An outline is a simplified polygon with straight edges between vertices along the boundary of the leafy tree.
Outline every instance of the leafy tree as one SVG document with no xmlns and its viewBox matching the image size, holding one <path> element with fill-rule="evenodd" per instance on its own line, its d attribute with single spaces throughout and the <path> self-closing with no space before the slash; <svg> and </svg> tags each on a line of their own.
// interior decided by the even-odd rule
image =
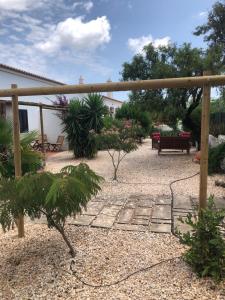
<svg viewBox="0 0 225 300">
<path fill-rule="evenodd" d="M 130 63 L 127 62 L 123 64 L 123 69 L 121 73 L 123 80 L 140 80 L 179 77 L 202 76 L 204 70 L 209 68 L 214 72 L 221 68 L 221 52 L 204 51 L 198 48 L 193 48 L 189 43 L 185 43 L 179 47 L 174 44 L 164 47 L 155 48 L 152 44 L 145 46 L 143 50 L 144 54 L 135 55 Z M 181 119 L 185 128 L 187 128 L 192 131 L 195 131 L 195 127 L 190 117 L 191 113 L 200 103 L 202 96 L 202 88 L 180 88 L 178 89 L 170 89 L 142 90 L 133 92 L 130 96 L 130 101 L 139 105 L 142 109 L 150 112 L 153 120 L 158 121 L 163 121 L 175 128 L 178 120 Z"/>
<path fill-rule="evenodd" d="M 6 178 L 14 177 L 15 172 L 14 167 L 13 142 L 13 138 L 12 129 L 11 123 L 7 121 L 0 118 L 0 177 L 8 177 Z M 41 154 L 38 152 L 34 151 L 31 147 L 32 142 L 37 138 L 37 133 L 34 131 L 30 132 L 21 134 L 20 139 L 21 155 L 21 159 L 22 175 L 28 172 L 32 172 L 38 170 L 41 166 L 42 161 Z"/>
<path fill-rule="evenodd" d="M 134 128 L 125 128 L 123 124 L 121 122 L 120 124 L 116 123 L 118 124 L 112 126 L 110 129 L 106 130 L 102 130 L 102 131 L 96 138 L 97 142 L 100 146 L 99 147 L 106 150 L 111 158 L 114 170 L 113 176 L 113 180 L 117 180 L 117 175 L 120 164 L 127 154 L 137 149 L 136 132 L 135 134 Z"/>
<path fill-rule="evenodd" d="M 129 103 L 123 103 L 121 107 L 116 111 L 116 115 L 115 117 L 119 119 L 125 119 L 134 121 L 135 123 L 140 125 L 139 132 L 143 131 L 141 135 L 144 137 L 149 134 L 151 127 L 151 123 L 150 114 L 146 111 L 142 111 L 139 106 L 131 102 L 127 102 Z M 140 129 L 142 128 L 143 130 Z"/>
<path fill-rule="evenodd" d="M 57 112 L 56 115 L 63 121 L 65 118 L 67 114 L 67 110 L 69 103 L 69 102 L 68 98 L 64 95 L 56 95 L 56 100 L 52 101 L 52 100 L 50 101 L 54 104 L 52 105 L 62 106 L 60 107 L 65 108 Z"/>
<path fill-rule="evenodd" d="M 191 226 L 192 231 L 183 234 L 179 233 L 180 241 L 189 247 L 184 256 L 185 261 L 187 262 L 200 277 L 204 277 L 209 276 L 218 281 L 222 280 L 225 276 L 225 242 L 222 234 L 220 229 L 223 224 L 223 220 L 225 216 L 225 210 L 217 210 L 215 206 L 213 197 L 210 197 L 207 204 L 207 207 L 200 212 L 198 217 L 189 213 L 185 221 L 181 219 L 182 223 L 186 223 L 187 225 Z"/>
<path fill-rule="evenodd" d="M 103 118 L 107 111 L 107 110 L 103 102 L 102 96 L 98 94 L 89 94 L 88 96 L 82 99 L 75 99 L 70 102 L 67 115 L 63 121 L 64 123 L 64 130 L 67 134 L 68 139 L 71 150 L 72 148 L 76 158 L 83 157 L 92 158 L 97 152 L 97 148 L 96 143 L 94 137 L 94 133 L 99 133 L 103 126 Z"/>
<path fill-rule="evenodd" d="M 81 164 L 77 166 L 68 166 L 63 168 L 60 173 L 54 174 L 47 172 L 26 175 L 19 179 L 0 179 L 0 223 L 4 231 L 9 230 L 14 219 L 18 218 L 19 215 L 28 215 L 31 219 L 40 218 L 43 214 L 47 219 L 48 228 L 55 228 L 62 236 L 70 251 L 73 258 L 75 255 L 75 251 L 65 232 L 65 225 L 67 217 L 74 216 L 83 209 L 94 194 L 95 196 L 100 189 L 99 183 L 103 179 L 94 173 L 86 164 Z"/>
<path fill-rule="evenodd" d="M 204 35 L 204 39 L 210 46 L 214 48 L 216 46 L 221 47 L 223 50 L 225 56 L 225 1 L 217 1 L 213 6 L 211 11 L 209 12 L 207 22 L 204 24 L 197 27 L 194 33 L 194 34 L 198 36 L 200 35 Z"/>
</svg>

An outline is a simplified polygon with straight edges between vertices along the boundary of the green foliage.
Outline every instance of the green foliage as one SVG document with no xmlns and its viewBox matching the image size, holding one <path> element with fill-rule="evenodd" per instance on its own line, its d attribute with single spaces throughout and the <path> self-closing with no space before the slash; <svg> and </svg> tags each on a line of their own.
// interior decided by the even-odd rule
<svg viewBox="0 0 225 300">
<path fill-rule="evenodd" d="M 99 133 L 103 126 L 103 118 L 107 111 L 104 105 L 102 98 L 99 94 L 90 94 L 81 100 L 77 99 L 70 102 L 67 114 L 63 121 L 64 123 L 64 131 L 67 133 L 70 149 L 74 150 L 73 151 L 76 158 L 82 157 L 93 158 L 97 152 L 97 148 L 96 143 L 94 137 L 94 133 Z"/>
<path fill-rule="evenodd" d="M 121 119 L 125 119 L 135 121 L 133 122 L 139 125 L 143 128 L 142 133 L 142 137 L 144 137 L 149 134 L 152 125 L 151 124 L 150 114 L 146 111 L 142 111 L 139 105 L 134 104 L 131 102 L 127 102 L 129 103 L 123 103 L 121 107 L 116 111 L 116 118 Z"/>
<path fill-rule="evenodd" d="M 137 149 L 137 144 L 136 133 L 133 127 L 129 128 L 126 128 L 121 124 L 118 126 L 113 125 L 110 130 L 104 130 L 99 134 L 95 137 L 97 142 L 101 148 L 107 150 L 108 153 L 111 158 L 114 170 L 113 180 L 117 180 L 117 173 L 121 162 L 127 154 Z"/>
<path fill-rule="evenodd" d="M 32 219 L 39 218 L 43 215 L 45 215 L 47 219 L 48 225 L 51 229 L 53 227 L 61 233 L 73 256 L 75 253 L 64 232 L 64 227 L 67 217 L 74 216 L 83 209 L 94 194 L 95 196 L 100 189 L 99 183 L 103 179 L 94 173 L 86 164 L 81 164 L 77 166 L 68 166 L 63 168 L 60 173 L 54 174 L 47 172 L 32 174 L 28 174 L 19 179 L 0 179 L 0 222 L 4 230 L 9 229 L 14 219 L 18 217 L 21 214 L 29 216 Z"/>
<path fill-rule="evenodd" d="M 143 54 L 139 54 L 134 56 L 131 62 L 127 62 L 123 64 L 122 77 L 123 80 L 140 80 L 177 77 L 181 77 L 202 76 L 206 67 L 210 69 L 213 73 L 218 73 L 222 68 L 221 57 L 222 55 L 220 51 L 211 51 L 210 49 L 206 51 L 200 48 L 193 48 L 189 43 L 185 43 L 180 46 L 172 44 L 167 47 L 160 47 L 156 48 L 151 44 L 147 45 L 143 50 Z M 201 101 L 202 95 L 202 88 L 198 87 L 194 88 L 164 89 L 134 91 L 130 96 L 130 101 L 140 106 L 141 110 L 149 112 L 153 121 L 158 122 L 162 122 L 170 125 L 175 129 L 180 119 L 185 129 L 193 132 L 193 136 L 199 136 L 198 132 L 195 133 L 195 127 L 190 116 L 193 110 L 198 106 Z"/>
<path fill-rule="evenodd" d="M 12 125 L 8 122 L 0 118 L 0 177 L 14 177 L 15 172 L 14 167 L 13 144 Z M 29 172 L 33 172 L 41 168 L 42 161 L 41 154 L 35 151 L 31 148 L 31 144 L 34 142 L 37 137 L 37 133 L 33 130 L 32 132 L 21 134 L 20 139 L 21 156 L 21 160 L 22 174 Z"/>
<path fill-rule="evenodd" d="M 198 217 L 193 215 L 189 213 L 185 221 L 181 220 L 184 223 L 192 227 L 192 231 L 183 234 L 179 233 L 180 241 L 185 245 L 189 246 L 189 248 L 184 255 L 185 260 L 200 277 L 204 277 L 209 276 L 218 281 L 222 280 L 225 276 L 225 243 L 224 239 L 220 230 L 223 220 L 225 216 L 225 211 L 216 209 L 214 204 L 213 197 L 210 197 L 208 201 L 206 209 L 202 210 Z"/>
<path fill-rule="evenodd" d="M 209 174 L 220 173 L 222 172 L 221 167 L 221 162 L 225 157 L 225 143 L 223 143 L 213 148 L 209 149 L 208 164 L 208 170 Z"/>
</svg>

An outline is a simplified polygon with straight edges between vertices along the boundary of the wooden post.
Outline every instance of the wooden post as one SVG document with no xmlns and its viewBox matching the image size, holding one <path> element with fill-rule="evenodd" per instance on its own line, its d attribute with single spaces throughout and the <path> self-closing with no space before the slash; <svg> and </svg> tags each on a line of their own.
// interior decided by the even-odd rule
<svg viewBox="0 0 225 300">
<path fill-rule="evenodd" d="M 18 96 L 12 96 L 12 102 L 13 122 L 13 142 L 14 156 L 15 176 L 16 178 L 20 178 L 22 174 L 21 165 L 21 159 L 20 140 L 20 128 L 19 117 L 18 100 Z M 21 214 L 17 220 L 18 232 L 18 237 L 20 238 L 24 237 L 24 218 Z M 11 87 L 13 88 L 17 88 L 17 84 L 12 84 Z"/>
<path fill-rule="evenodd" d="M 207 188 L 208 166 L 208 145 L 209 133 L 210 111 L 210 94 L 211 88 L 210 84 L 204 84 L 203 89 L 202 113 L 201 116 L 201 146 L 200 151 L 201 149 L 200 170 L 200 182 L 199 203 L 199 210 L 203 209 L 206 207 L 207 203 Z M 205 71 L 203 74 L 204 76 L 209 75 L 210 75 L 210 71 Z"/>
<path fill-rule="evenodd" d="M 44 133 L 43 118 L 43 109 L 41 105 L 40 107 L 40 111 L 39 109 L 40 113 L 40 120 L 41 134 L 42 151 L 44 154 L 44 148 L 45 150 L 44 143 Z"/>
</svg>

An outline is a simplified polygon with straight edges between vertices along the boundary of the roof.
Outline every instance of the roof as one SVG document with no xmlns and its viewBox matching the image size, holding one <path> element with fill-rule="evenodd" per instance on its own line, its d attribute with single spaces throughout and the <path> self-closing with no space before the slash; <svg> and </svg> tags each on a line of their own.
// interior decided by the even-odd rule
<svg viewBox="0 0 225 300">
<path fill-rule="evenodd" d="M 115 101 L 121 103 L 123 103 L 123 101 L 112 98 L 104 95 L 103 96 L 102 94 L 103 98 L 107 98 L 107 99 Z"/>
<path fill-rule="evenodd" d="M 31 77 L 35 79 L 39 79 L 45 81 L 53 83 L 60 85 L 64 85 L 66 84 L 52 79 L 50 79 L 46 77 L 37 75 L 37 74 L 32 73 L 16 68 L 3 64 L 0 63 L 0 69 L 6 70 L 7 71 L 11 71 L 19 74 L 24 75 Z"/>
</svg>

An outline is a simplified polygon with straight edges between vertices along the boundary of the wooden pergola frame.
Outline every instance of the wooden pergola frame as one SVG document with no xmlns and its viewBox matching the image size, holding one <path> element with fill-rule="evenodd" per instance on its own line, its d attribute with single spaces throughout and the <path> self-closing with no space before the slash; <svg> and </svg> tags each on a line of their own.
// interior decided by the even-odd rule
<svg viewBox="0 0 225 300">
<path fill-rule="evenodd" d="M 221 86 L 225 85 L 225 75 L 209 75 L 209 72 L 204 72 L 203 76 L 193 77 L 173 78 L 135 81 L 121 82 L 112 82 L 96 84 L 69 85 L 49 87 L 19 88 L 14 84 L 12 84 L 11 89 L 4 89 L 0 90 L 0 97 L 12 97 L 13 117 L 14 154 L 15 168 L 15 175 L 17 178 L 21 176 L 21 157 L 19 139 L 20 129 L 19 131 L 18 96 L 26 96 L 60 94 L 91 93 L 97 92 L 118 91 L 129 91 L 149 89 L 178 88 L 203 87 L 203 93 L 202 112 L 201 121 L 201 150 L 200 173 L 199 202 L 200 210 L 205 208 L 207 203 L 207 188 L 208 166 L 208 146 L 209 124 L 210 102 L 210 95 L 211 87 Z M 23 216 L 20 216 L 18 224 L 18 237 L 24 237 L 24 223 Z M 42 111 L 43 105 L 41 106 L 37 104 L 40 108 L 40 116 Z"/>
</svg>

